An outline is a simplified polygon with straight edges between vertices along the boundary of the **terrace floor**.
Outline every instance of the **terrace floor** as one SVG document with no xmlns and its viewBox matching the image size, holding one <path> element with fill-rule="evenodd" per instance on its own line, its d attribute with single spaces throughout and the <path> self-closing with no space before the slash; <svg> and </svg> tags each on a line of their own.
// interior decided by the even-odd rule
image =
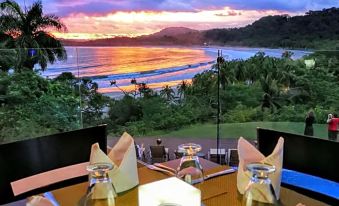
<svg viewBox="0 0 339 206">
<path fill-rule="evenodd" d="M 210 148 L 216 148 L 216 138 L 203 138 L 205 139 L 199 138 L 200 139 L 194 138 L 187 138 L 167 137 L 162 137 L 162 143 L 165 147 L 169 148 L 169 153 L 170 159 L 174 159 L 174 150 L 176 150 L 180 144 L 187 143 L 191 143 L 189 142 L 200 144 L 202 147 L 202 152 L 206 154 L 206 158 L 208 152 Z M 146 149 L 146 154 L 149 150 L 149 146 L 152 145 L 156 145 L 156 137 L 136 137 L 135 139 L 136 143 L 140 145 L 143 143 Z M 237 148 L 237 144 L 238 138 L 233 138 L 235 139 L 220 139 L 220 148 L 225 148 L 226 150 L 231 149 L 235 149 Z M 108 138 L 108 146 L 113 147 L 120 137 L 111 137 L 113 138 Z M 247 140 L 249 141 L 253 144 L 254 144 L 254 140 Z"/>
</svg>

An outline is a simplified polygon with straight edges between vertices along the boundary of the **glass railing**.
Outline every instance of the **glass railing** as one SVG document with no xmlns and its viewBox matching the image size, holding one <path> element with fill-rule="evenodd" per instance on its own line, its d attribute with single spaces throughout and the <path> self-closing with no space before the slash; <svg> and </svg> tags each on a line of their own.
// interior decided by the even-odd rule
<svg viewBox="0 0 339 206">
<path fill-rule="evenodd" d="M 105 123 L 109 125 L 109 134 L 114 136 L 126 131 L 138 136 L 151 136 L 156 135 L 185 137 L 212 138 L 216 136 L 217 103 L 218 95 L 217 91 L 218 67 L 216 63 L 218 49 L 221 49 L 225 62 L 220 65 L 220 138 L 235 138 L 243 136 L 249 139 L 256 139 L 256 127 L 268 128 L 295 133 L 304 134 L 306 116 L 311 110 L 314 116 L 313 135 L 322 138 L 327 138 L 328 134 L 326 121 L 329 114 L 339 113 L 339 50 L 331 51 L 321 51 L 273 49 L 238 48 L 128 47 L 65 47 L 67 58 L 59 61 L 56 55 L 62 56 L 62 50 L 54 49 L 0 49 L 0 64 L 0 129 L 0 143 L 8 142 L 96 125 Z"/>
</svg>

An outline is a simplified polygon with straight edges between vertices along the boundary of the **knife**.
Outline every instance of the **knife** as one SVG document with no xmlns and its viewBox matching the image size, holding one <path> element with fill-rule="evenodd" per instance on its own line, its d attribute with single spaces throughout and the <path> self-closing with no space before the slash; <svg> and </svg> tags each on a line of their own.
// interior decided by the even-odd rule
<svg viewBox="0 0 339 206">
<path fill-rule="evenodd" d="M 176 174 L 171 171 L 158 167 L 154 165 L 147 165 L 145 166 L 149 169 L 158 171 L 166 173 L 170 175 L 171 176 L 175 176 Z"/>
<path fill-rule="evenodd" d="M 163 169 L 168 170 L 174 173 L 178 172 L 176 170 L 172 168 L 167 166 L 160 163 L 155 163 L 152 165 L 159 167 Z"/>
<path fill-rule="evenodd" d="M 223 170 L 218 172 L 207 175 L 206 175 L 204 179 L 206 180 L 211 178 L 223 175 L 232 173 L 236 171 L 235 169 L 231 168 L 229 169 Z"/>
</svg>

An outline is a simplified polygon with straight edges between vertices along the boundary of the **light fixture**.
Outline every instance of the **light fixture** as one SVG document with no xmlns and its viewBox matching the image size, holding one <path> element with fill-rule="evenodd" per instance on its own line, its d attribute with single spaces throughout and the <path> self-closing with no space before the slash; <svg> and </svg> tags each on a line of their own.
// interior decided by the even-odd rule
<svg viewBox="0 0 339 206">
<path fill-rule="evenodd" d="M 306 67 L 307 68 L 313 68 L 315 65 L 315 60 L 313 59 L 308 59 L 304 60 Z"/>
</svg>

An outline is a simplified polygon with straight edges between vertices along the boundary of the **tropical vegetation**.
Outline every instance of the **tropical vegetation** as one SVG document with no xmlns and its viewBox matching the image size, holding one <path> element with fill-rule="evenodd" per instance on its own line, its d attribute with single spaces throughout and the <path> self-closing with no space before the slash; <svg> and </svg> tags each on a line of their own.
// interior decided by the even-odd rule
<svg viewBox="0 0 339 206">
<path fill-rule="evenodd" d="M 47 15 L 43 14 L 42 5 L 42 1 L 37 1 L 30 7 L 26 10 L 22 9 L 17 2 L 10 0 L 5 0 L 0 3 L 0 41 L 8 46 L 5 47 L 12 49 L 12 53 L 16 53 L 16 61 L 19 61 L 15 65 L 15 70 L 32 70 L 36 64 L 40 65 L 41 69 L 46 69 L 48 63 L 53 63 L 57 60 L 63 60 L 67 58 L 67 55 L 62 43 L 47 31 L 49 29 L 53 29 L 61 31 L 65 31 L 66 27 L 56 15 Z M 6 71 L 10 68 L 9 65 L 2 65 L 1 70 Z"/>
<path fill-rule="evenodd" d="M 247 26 L 240 28 L 218 29 L 207 30 L 204 34 L 205 40 L 211 44 L 237 45 L 257 47 L 271 47 L 294 48 L 306 48 L 329 49 L 339 49 L 339 8 L 329 8 L 318 11 L 309 11 L 304 15 L 300 16 L 278 15 L 261 17 L 262 18 Z"/>
<path fill-rule="evenodd" d="M 339 59 L 338 51 L 317 52 L 297 60 L 292 59 L 292 53 L 286 51 L 281 58 L 271 57 L 261 52 L 246 60 L 237 60 L 225 61 L 208 70 L 196 75 L 191 82 L 183 81 L 176 88 L 166 85 L 159 91 L 152 90 L 145 82 L 141 82 L 137 79 L 131 79 L 131 85 L 135 85 L 131 92 L 123 91 L 122 98 L 112 99 L 104 96 L 98 92 L 98 84 L 91 78 L 77 78 L 71 73 L 63 73 L 54 79 L 44 78 L 34 69 L 38 64 L 44 70 L 47 64 L 66 58 L 62 43 L 49 34 L 46 29 L 50 26 L 59 29 L 66 29 L 56 16 L 43 14 L 41 1 L 37 1 L 27 11 L 23 11 L 14 1 L 7 0 L 0 3 L 1 14 L 0 19 L 0 53 L 0 142 L 10 141 L 37 136 L 105 123 L 109 125 L 109 132 L 119 134 L 124 130 L 134 134 L 144 135 L 160 131 L 177 130 L 185 126 L 200 124 L 215 124 L 217 116 L 217 90 L 220 89 L 220 119 L 222 123 L 269 122 L 303 122 L 308 111 L 313 110 L 316 117 L 316 123 L 325 123 L 327 114 L 339 110 Z M 113 79 L 110 86 L 120 88 Z M 218 69 L 220 69 L 220 84 L 218 84 Z"/>
<path fill-rule="evenodd" d="M 327 113 L 339 111 L 339 107 L 337 103 L 339 99 L 338 68 L 339 64 L 338 56 L 320 52 L 298 60 L 292 60 L 290 54 L 283 54 L 282 58 L 269 57 L 262 53 L 258 53 L 253 57 L 247 60 L 239 60 L 227 61 L 220 65 L 220 75 L 221 123 L 237 123 L 246 122 L 269 121 L 303 122 L 308 111 L 313 110 L 316 116 L 316 123 L 325 123 Z M 114 100 L 111 106 L 109 121 L 113 120 L 112 129 L 116 131 L 128 130 L 133 133 L 144 134 L 156 130 L 175 130 L 185 125 L 210 122 L 215 124 L 217 107 L 217 75 L 214 68 L 197 75 L 193 79 L 191 85 L 184 82 L 178 85 L 178 88 L 183 88 L 170 102 L 167 94 L 173 94 L 166 85 L 160 92 L 144 98 L 135 98 L 127 94 L 120 100 Z M 305 59 L 310 59 L 316 63 L 311 67 L 306 66 Z"/>
</svg>

